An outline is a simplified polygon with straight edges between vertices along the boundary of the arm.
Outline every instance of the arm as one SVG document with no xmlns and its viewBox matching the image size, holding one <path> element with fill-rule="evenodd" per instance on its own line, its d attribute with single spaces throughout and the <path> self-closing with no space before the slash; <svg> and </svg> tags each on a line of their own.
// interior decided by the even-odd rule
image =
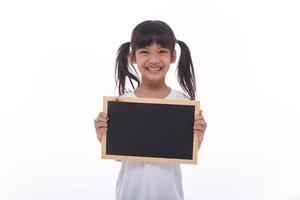
<svg viewBox="0 0 300 200">
<path fill-rule="evenodd" d="M 207 126 L 206 120 L 205 122 L 203 115 L 202 116 L 202 111 L 201 109 L 199 115 L 195 117 L 194 124 L 194 134 L 197 134 L 199 140 L 199 144 L 198 149 L 199 149 L 201 145 L 204 138 L 204 134 Z"/>
<path fill-rule="evenodd" d="M 100 112 L 97 117 L 94 121 L 94 124 L 96 132 L 97 137 L 100 143 L 102 142 L 102 137 L 105 132 L 106 132 L 108 125 L 108 120 L 109 120 L 106 113 L 102 112 Z"/>
</svg>

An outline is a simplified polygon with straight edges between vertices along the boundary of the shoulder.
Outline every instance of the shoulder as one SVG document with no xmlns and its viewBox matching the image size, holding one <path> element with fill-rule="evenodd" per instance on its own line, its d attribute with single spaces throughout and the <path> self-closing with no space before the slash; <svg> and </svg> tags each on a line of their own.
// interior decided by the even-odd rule
<svg viewBox="0 0 300 200">
<path fill-rule="evenodd" d="M 128 91 L 126 92 L 122 95 L 120 96 L 129 97 L 134 97 L 135 95 L 134 96 L 134 91 Z"/>
<path fill-rule="evenodd" d="M 173 99 L 190 99 L 186 94 L 179 90 L 172 89 L 172 93 L 173 93 L 171 97 Z"/>
</svg>

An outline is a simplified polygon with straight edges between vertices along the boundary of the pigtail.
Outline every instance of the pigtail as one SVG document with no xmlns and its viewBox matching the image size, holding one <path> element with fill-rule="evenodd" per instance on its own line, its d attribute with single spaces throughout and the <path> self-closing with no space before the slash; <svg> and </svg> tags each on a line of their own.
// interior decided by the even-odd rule
<svg viewBox="0 0 300 200">
<path fill-rule="evenodd" d="M 134 85 L 132 81 L 133 80 L 137 82 L 139 87 L 139 80 L 132 72 L 132 71 L 129 66 L 128 60 L 128 56 L 130 48 L 130 44 L 131 43 L 127 42 L 123 44 L 122 44 L 118 50 L 117 55 L 115 67 L 115 78 L 116 86 L 118 87 L 118 91 L 120 96 L 124 94 L 126 89 L 126 78 L 127 76 L 133 88 L 134 89 L 135 89 Z M 134 68 L 135 73 L 137 74 L 136 70 Z"/>
<path fill-rule="evenodd" d="M 177 78 L 179 83 L 183 90 L 189 94 L 191 100 L 194 100 L 196 95 L 196 83 L 194 69 L 191 56 L 190 53 L 190 51 L 187 45 L 182 41 L 177 40 L 177 42 L 179 45 L 181 49 L 181 54 L 178 62 L 177 71 Z"/>
</svg>

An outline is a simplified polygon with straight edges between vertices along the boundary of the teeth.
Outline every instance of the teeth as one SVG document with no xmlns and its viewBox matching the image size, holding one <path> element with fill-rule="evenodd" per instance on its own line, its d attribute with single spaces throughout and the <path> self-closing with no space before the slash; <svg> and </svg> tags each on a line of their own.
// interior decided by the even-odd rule
<svg viewBox="0 0 300 200">
<path fill-rule="evenodd" d="M 153 71 L 158 71 L 162 68 L 147 68 L 148 70 Z"/>
</svg>

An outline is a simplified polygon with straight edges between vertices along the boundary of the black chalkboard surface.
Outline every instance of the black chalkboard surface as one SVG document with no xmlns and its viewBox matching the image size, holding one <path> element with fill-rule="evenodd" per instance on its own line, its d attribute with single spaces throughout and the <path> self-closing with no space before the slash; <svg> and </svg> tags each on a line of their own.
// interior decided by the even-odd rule
<svg viewBox="0 0 300 200">
<path fill-rule="evenodd" d="M 139 161 L 150 162 L 173 163 L 184 163 L 197 164 L 197 156 L 198 142 L 193 132 L 194 115 L 199 114 L 199 101 L 183 100 L 152 99 L 148 98 L 118 97 L 104 97 L 103 106 L 103 110 L 107 113 L 109 120 L 108 130 L 102 139 L 102 158 L 106 159 Z"/>
</svg>

